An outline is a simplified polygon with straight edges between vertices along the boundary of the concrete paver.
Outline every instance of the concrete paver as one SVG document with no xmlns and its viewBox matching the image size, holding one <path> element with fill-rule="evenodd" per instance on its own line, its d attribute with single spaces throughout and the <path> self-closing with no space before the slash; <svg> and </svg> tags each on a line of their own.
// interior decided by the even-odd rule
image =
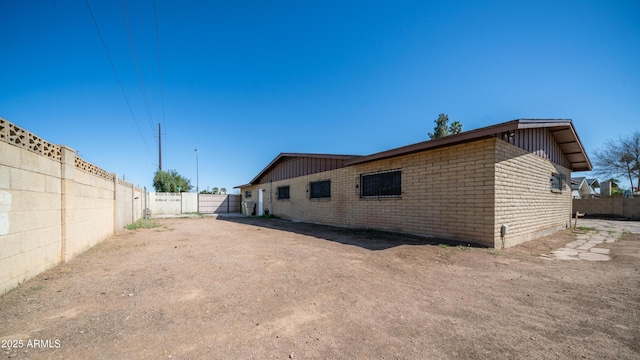
<svg viewBox="0 0 640 360">
<path fill-rule="evenodd" d="M 551 251 L 551 253 L 543 255 L 545 259 L 568 260 L 605 261 L 611 260 L 610 249 L 600 247 L 600 246 L 613 243 L 620 238 L 623 232 L 640 233 L 640 222 L 590 219 L 579 219 L 579 226 L 583 228 L 596 229 L 576 234 L 578 238 L 574 241 L 565 245 L 565 247 Z"/>
</svg>

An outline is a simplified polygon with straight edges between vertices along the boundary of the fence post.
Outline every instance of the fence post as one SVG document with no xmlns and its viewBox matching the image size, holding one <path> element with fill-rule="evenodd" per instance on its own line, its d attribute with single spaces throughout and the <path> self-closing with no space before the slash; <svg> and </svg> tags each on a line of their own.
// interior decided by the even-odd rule
<svg viewBox="0 0 640 360">
<path fill-rule="evenodd" d="M 74 194 L 75 174 L 75 159 L 76 155 L 74 150 L 61 144 L 60 148 L 61 154 L 61 235 L 60 258 L 61 263 L 67 262 L 67 236 L 69 224 L 67 220 L 71 217 L 69 213 L 73 207 L 71 203 Z"/>
<path fill-rule="evenodd" d="M 114 235 L 117 231 L 117 198 L 118 178 L 117 173 L 112 173 L 114 185 L 113 190 L 113 233 Z"/>
</svg>

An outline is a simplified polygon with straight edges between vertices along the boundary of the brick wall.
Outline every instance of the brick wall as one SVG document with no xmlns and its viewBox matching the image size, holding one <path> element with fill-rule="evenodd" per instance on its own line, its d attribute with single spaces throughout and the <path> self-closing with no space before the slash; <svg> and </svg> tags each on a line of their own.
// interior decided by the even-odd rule
<svg viewBox="0 0 640 360">
<path fill-rule="evenodd" d="M 368 228 L 471 241 L 493 247 L 512 246 L 566 226 L 571 212 L 571 192 L 566 182 L 561 193 L 551 192 L 550 177 L 553 172 L 561 172 L 569 179 L 569 171 L 542 158 L 498 139 L 492 138 L 464 144 L 355 165 L 335 170 L 242 188 L 243 201 L 258 202 L 258 189 L 264 189 L 264 207 L 280 217 L 310 222 L 357 228 Z M 364 199 L 359 196 L 360 175 L 396 169 L 402 170 L 402 196 L 394 198 Z M 331 179 L 331 199 L 309 199 L 309 182 Z M 290 200 L 277 200 L 277 187 L 290 185 Z M 499 229 L 504 223 L 510 227 L 509 234 L 502 240 Z M 245 198 L 245 190 L 252 191 L 252 198 Z"/>
<path fill-rule="evenodd" d="M 496 198 L 494 234 L 495 247 L 509 247 L 565 228 L 569 225 L 571 210 L 571 191 L 569 183 L 570 175 L 569 170 L 503 141 L 497 141 L 495 154 L 496 180 L 495 186 Z M 553 173 L 560 173 L 564 175 L 563 188 L 561 192 L 552 192 L 550 185 L 550 178 Z M 503 239 L 500 235 L 502 225 L 507 225 L 509 229 L 508 233 Z"/>
<path fill-rule="evenodd" d="M 492 220 L 493 214 L 493 157 L 494 139 L 481 141 L 355 165 L 340 169 L 250 187 L 242 188 L 243 200 L 257 202 L 257 193 L 259 188 L 265 189 L 264 196 L 265 207 L 275 214 L 283 217 L 311 222 L 349 227 L 377 229 L 466 240 L 471 239 L 477 242 L 492 246 L 494 238 Z M 402 170 L 402 196 L 394 198 L 380 198 L 366 199 L 359 196 L 360 175 L 396 169 Z M 331 179 L 331 199 L 309 199 L 309 182 Z M 277 186 L 290 185 L 290 200 L 277 200 Z M 252 199 L 244 198 L 246 189 L 252 191 Z"/>
</svg>

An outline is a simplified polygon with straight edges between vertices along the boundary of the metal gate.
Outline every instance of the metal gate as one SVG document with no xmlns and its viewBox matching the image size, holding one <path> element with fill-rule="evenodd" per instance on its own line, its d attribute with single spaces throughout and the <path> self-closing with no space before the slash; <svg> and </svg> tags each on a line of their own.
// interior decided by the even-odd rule
<svg viewBox="0 0 640 360">
<path fill-rule="evenodd" d="M 222 195 L 202 194 L 198 194 L 198 209 L 199 213 L 206 214 L 235 213 L 241 213 L 241 195 Z"/>
</svg>

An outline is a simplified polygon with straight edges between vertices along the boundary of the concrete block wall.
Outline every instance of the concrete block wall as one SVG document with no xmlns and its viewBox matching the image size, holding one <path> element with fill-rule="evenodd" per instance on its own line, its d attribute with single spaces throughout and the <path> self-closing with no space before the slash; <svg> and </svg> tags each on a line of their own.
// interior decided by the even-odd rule
<svg viewBox="0 0 640 360">
<path fill-rule="evenodd" d="M 139 188 L 123 180 L 118 179 L 116 189 L 116 209 L 115 213 L 116 223 L 115 222 L 116 231 L 122 230 L 125 226 L 134 222 L 143 217 L 145 205 L 144 202 L 145 198 L 144 189 Z"/>
<path fill-rule="evenodd" d="M 185 213 L 194 213 L 198 211 L 198 194 L 194 193 L 148 193 L 149 199 L 149 208 L 152 216 L 163 215 L 177 215 Z"/>
<path fill-rule="evenodd" d="M 640 196 L 636 196 L 633 198 L 625 198 L 621 195 L 614 196 L 589 199 L 573 199 L 573 211 L 579 211 L 579 212 L 591 215 L 615 215 L 627 217 L 636 220 L 640 220 Z"/>
<path fill-rule="evenodd" d="M 59 162 L 45 158 L 40 155 L 0 140 L 0 294 L 24 281 L 52 267 L 60 261 L 61 253 L 61 191 L 60 180 L 61 168 Z"/>
<path fill-rule="evenodd" d="M 143 197 L 143 189 L 138 189 L 107 172 L 77 157 L 73 149 L 49 143 L 5 120 L 0 118 L 0 294 L 12 289 L 21 283 L 58 264 L 69 260 L 142 216 L 142 209 L 132 203 L 132 197 L 125 194 L 116 207 L 120 185 Z"/>
<path fill-rule="evenodd" d="M 496 140 L 495 163 L 496 170 L 495 197 L 496 206 L 495 211 L 494 246 L 498 248 L 512 246 L 568 227 L 570 223 L 571 205 L 570 170 L 555 164 L 520 148 L 500 140 Z M 561 192 L 551 191 L 550 176 L 555 173 L 560 173 L 564 175 L 563 188 Z M 509 229 L 505 238 L 501 237 L 501 225 L 507 225 Z"/>
<path fill-rule="evenodd" d="M 114 180 L 100 177 L 81 171 L 76 171 L 73 181 L 73 186 L 66 189 L 67 201 L 64 210 L 66 214 L 66 244 L 65 261 L 72 258 L 112 235 L 117 231 L 115 227 L 115 211 Z"/>
</svg>

